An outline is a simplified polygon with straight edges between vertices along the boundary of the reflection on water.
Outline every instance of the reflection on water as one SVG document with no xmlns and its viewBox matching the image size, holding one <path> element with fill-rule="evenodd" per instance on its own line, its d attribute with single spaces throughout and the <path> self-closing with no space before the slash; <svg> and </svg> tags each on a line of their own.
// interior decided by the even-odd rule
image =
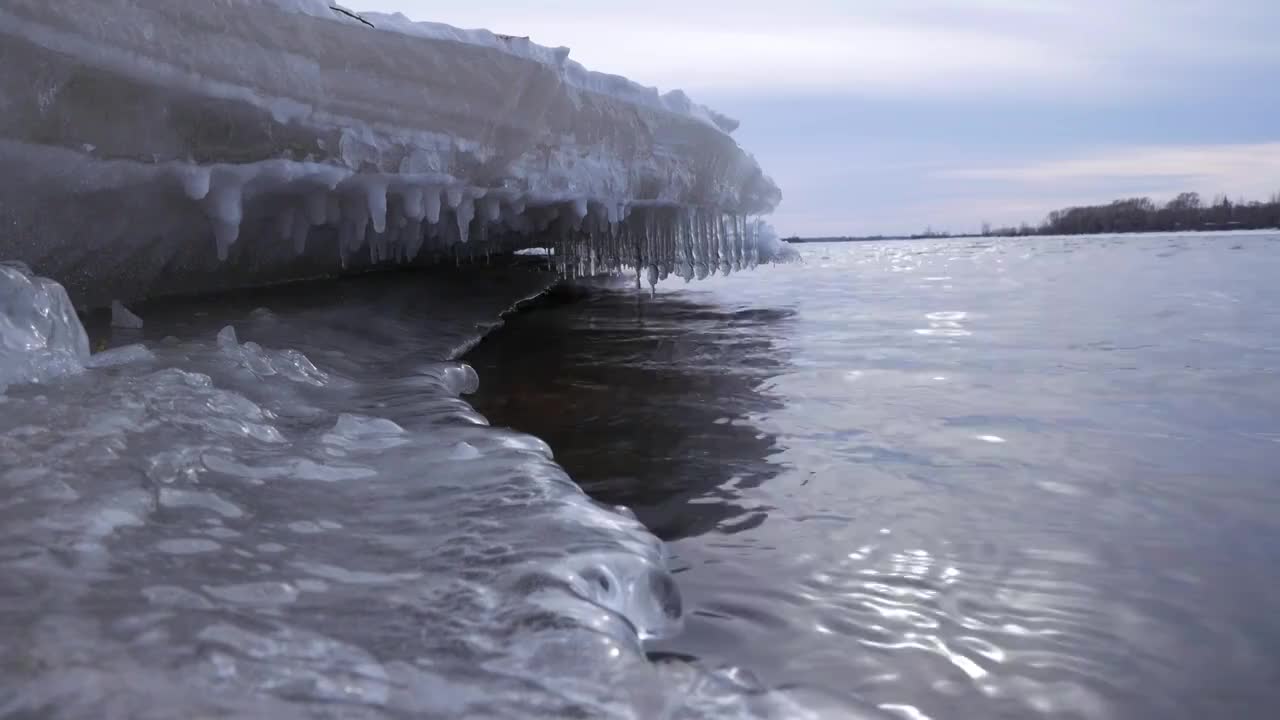
<svg viewBox="0 0 1280 720">
<path fill-rule="evenodd" d="M 493 422 L 538 434 L 598 501 L 634 505 L 641 520 L 669 539 L 687 612 L 683 633 L 651 646 L 655 655 L 693 658 L 710 668 L 730 665 L 742 687 L 792 688 L 904 718 L 1149 718 L 1270 717 L 1280 697 L 1280 575 L 1271 550 L 1280 542 L 1280 342 L 1280 236 L 1244 235 L 1225 242 L 1212 236 L 916 242 L 805 246 L 806 264 L 683 288 L 667 283 L 653 300 L 610 290 L 518 316 L 469 356 L 489 382 L 475 402 Z"/>
<path fill-rule="evenodd" d="M 754 390 L 767 378 L 777 373 L 786 357 L 772 345 L 776 327 L 789 321 L 791 312 L 765 309 L 725 309 L 675 298 L 648 299 L 633 292 L 563 288 L 531 312 L 513 318 L 495 340 L 484 341 L 466 358 L 485 379 L 472 403 L 509 426 L 532 429 L 557 450 L 557 460 L 597 501 L 630 507 L 657 536 L 670 540 L 713 531 L 730 534 L 759 524 L 769 508 L 741 501 L 741 489 L 757 486 L 777 470 L 764 461 L 776 450 L 774 439 L 751 425 L 750 418 L 780 406 L 777 400 Z"/>
</svg>

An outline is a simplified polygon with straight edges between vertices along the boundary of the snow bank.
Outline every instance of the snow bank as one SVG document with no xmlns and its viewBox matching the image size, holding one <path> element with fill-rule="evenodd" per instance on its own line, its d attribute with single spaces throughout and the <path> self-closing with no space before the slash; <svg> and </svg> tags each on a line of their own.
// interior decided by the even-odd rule
<svg viewBox="0 0 1280 720">
<path fill-rule="evenodd" d="M 158 294 L 211 290 L 396 262 L 476 255 L 534 246 L 560 246 L 563 272 L 634 269 L 641 275 L 690 277 L 752 265 L 757 257 L 746 217 L 772 211 L 780 191 L 729 135 L 737 123 L 694 103 L 680 91 L 663 95 L 616 76 L 590 72 L 568 58 L 568 51 L 514 38 L 380 14 L 364 14 L 374 29 L 315 0 L 225 0 L 196 3 L 142 0 L 0 0 L 0 161 L 10 170 L 0 178 L 0 258 L 18 258 L 65 285 L 79 303 L 100 304 Z"/>
</svg>

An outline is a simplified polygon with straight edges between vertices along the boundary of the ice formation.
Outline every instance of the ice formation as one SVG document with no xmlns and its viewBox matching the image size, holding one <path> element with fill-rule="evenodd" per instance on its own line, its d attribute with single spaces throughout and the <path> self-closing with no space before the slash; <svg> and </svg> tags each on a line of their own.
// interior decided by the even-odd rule
<svg viewBox="0 0 1280 720">
<path fill-rule="evenodd" d="M 224 297 L 193 314 L 183 304 L 147 306 L 147 330 L 169 338 L 88 356 L 86 336 L 62 289 L 16 265 L 0 265 L 0 372 L 24 372 L 0 397 L 0 624 L 8 655 L 0 665 L 0 717 L 54 717 L 75 719 L 248 718 L 802 717 L 785 698 L 745 691 L 680 660 L 648 660 L 646 641 L 679 632 L 683 607 L 662 544 L 633 517 L 589 500 L 538 438 L 491 426 L 460 396 L 477 389 L 476 371 L 450 358 L 506 307 L 545 289 L 552 278 L 540 273 L 469 268 L 369 276 L 276 289 L 270 309 L 239 307 Z"/>
<path fill-rule="evenodd" d="M 554 247 L 557 270 L 568 275 L 625 270 L 650 283 L 673 274 L 687 279 L 751 266 L 762 259 L 748 217 L 772 211 L 781 193 L 730 135 L 737 123 L 691 101 L 679 90 L 665 95 L 622 78 L 588 71 L 559 49 L 521 39 L 366 13 L 372 28 L 318 0 L 229 0 L 195 3 L 152 0 L 0 0 L 0 163 L 0 257 L 17 258 L 66 285 L 77 302 L 101 305 L 159 294 L 219 289 L 396 262 L 476 258 L 526 247 Z"/>
<path fill-rule="evenodd" d="M 143 320 L 117 300 L 112 302 L 111 307 L 111 326 L 123 329 L 141 329 L 145 326 Z"/>
<path fill-rule="evenodd" d="M 41 381 L 82 370 L 90 355 L 88 337 L 65 290 L 54 281 L 34 276 L 24 264 L 16 263 L 0 263 L 0 393 L 7 385 Z"/>
</svg>

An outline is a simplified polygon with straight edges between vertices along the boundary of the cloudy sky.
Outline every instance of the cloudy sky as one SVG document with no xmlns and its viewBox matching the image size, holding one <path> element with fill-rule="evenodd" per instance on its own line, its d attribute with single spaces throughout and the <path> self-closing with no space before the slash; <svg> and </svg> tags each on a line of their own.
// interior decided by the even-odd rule
<svg viewBox="0 0 1280 720">
<path fill-rule="evenodd" d="M 997 225 L 1039 221 L 1050 209 L 1143 194 L 1162 200 L 1184 190 L 1261 199 L 1280 191 L 1280 0 L 642 0 L 474 0 L 465 4 L 429 0 L 351 0 L 351 6 L 523 36 L 545 45 L 569 46 L 572 57 L 593 69 L 620 74 L 664 90 L 676 88 L 743 122 L 735 135 L 783 188 L 785 198 L 773 221 L 783 234 L 821 235 L 909 232 L 924 229 L 974 230 L 985 220 Z"/>
</svg>

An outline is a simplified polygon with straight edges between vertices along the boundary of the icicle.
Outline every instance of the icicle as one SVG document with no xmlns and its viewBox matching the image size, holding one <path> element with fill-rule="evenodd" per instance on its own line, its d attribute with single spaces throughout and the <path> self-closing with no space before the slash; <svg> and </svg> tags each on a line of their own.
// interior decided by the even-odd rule
<svg viewBox="0 0 1280 720">
<path fill-rule="evenodd" d="M 307 220 L 313 226 L 325 225 L 327 214 L 327 201 L 328 193 L 321 191 L 314 191 L 306 195 L 304 199 L 304 208 Z"/>
<path fill-rule="evenodd" d="M 367 203 L 366 209 L 369 217 L 372 221 L 375 232 L 385 233 L 387 225 L 387 182 L 380 178 L 374 178 L 366 181 L 364 189 Z"/>
<path fill-rule="evenodd" d="M 464 195 L 463 189 L 458 187 L 450 187 L 446 189 L 445 194 L 447 203 L 450 209 L 456 210 L 463 201 Z"/>
<path fill-rule="evenodd" d="M 474 202 L 469 195 L 462 198 L 455 207 L 460 240 L 464 244 L 468 243 L 470 239 L 470 225 L 475 216 L 475 206 Z"/>
<path fill-rule="evenodd" d="M 340 266 L 345 269 L 348 264 L 349 251 L 348 249 L 352 242 L 350 238 L 354 231 L 349 223 L 341 223 L 338 232 L 338 245 Z"/>
<path fill-rule="evenodd" d="M 309 223 L 295 220 L 292 231 L 292 242 L 295 254 L 301 255 L 305 250 L 310 228 Z"/>
<path fill-rule="evenodd" d="M 409 261 L 415 260 L 424 245 L 424 233 L 420 220 L 411 220 L 403 230 L 405 259 Z"/>
<path fill-rule="evenodd" d="M 341 225 L 343 216 L 342 207 L 342 199 L 340 195 L 336 193 L 331 193 L 326 196 L 325 213 L 326 211 L 325 224 L 331 225 L 337 227 Z"/>
<path fill-rule="evenodd" d="M 193 201 L 200 201 L 205 199 L 211 188 L 211 171 L 207 168 L 192 165 L 177 168 L 175 172 L 186 196 Z"/>
<path fill-rule="evenodd" d="M 424 202 L 425 216 L 428 222 L 432 225 L 439 223 L 441 214 L 441 192 L 439 188 L 431 186 L 427 186 L 424 191 Z"/>
<path fill-rule="evenodd" d="M 277 229 L 281 239 L 291 239 L 293 234 L 293 227 L 295 223 L 295 210 L 290 207 L 283 210 L 277 217 Z"/>
<path fill-rule="evenodd" d="M 403 194 L 403 218 L 409 221 L 421 221 L 426 215 L 426 211 L 424 203 L 424 196 L 422 187 L 410 187 L 407 188 Z"/>
<path fill-rule="evenodd" d="M 718 234 L 718 246 L 719 268 L 723 276 L 728 276 L 731 271 L 731 260 L 728 236 L 724 214 L 718 214 L 717 222 Z"/>
<path fill-rule="evenodd" d="M 211 191 L 205 201 L 205 209 L 213 224 L 217 256 L 220 261 L 227 261 L 230 247 L 237 241 L 240 231 L 240 225 L 243 219 L 243 205 L 242 188 L 237 178 L 229 182 L 220 184 Z"/>
</svg>

